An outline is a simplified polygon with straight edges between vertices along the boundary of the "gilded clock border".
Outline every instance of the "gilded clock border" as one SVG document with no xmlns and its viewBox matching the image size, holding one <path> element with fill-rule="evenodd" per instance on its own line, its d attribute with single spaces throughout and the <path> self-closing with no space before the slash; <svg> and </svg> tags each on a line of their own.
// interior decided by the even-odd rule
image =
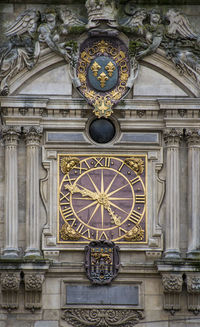
<svg viewBox="0 0 200 327">
<path fill-rule="evenodd" d="M 144 207 L 146 209 L 143 211 L 143 215 L 141 219 L 143 218 L 145 212 L 146 216 L 145 217 L 145 224 L 144 228 L 145 228 L 146 241 L 142 242 L 117 241 L 115 241 L 115 243 L 120 244 L 139 245 L 143 245 L 148 243 L 148 239 L 147 228 L 148 221 L 147 202 L 147 194 L 148 184 L 147 171 L 148 173 L 147 166 L 147 154 L 136 154 L 132 155 L 120 154 L 111 154 L 111 155 L 100 153 L 102 154 L 94 154 L 68 153 L 58 153 L 57 156 L 57 244 L 86 244 L 90 241 L 60 241 L 59 238 L 59 232 L 60 234 L 59 225 L 59 214 L 60 210 L 59 201 L 59 191 L 60 187 L 59 174 L 59 169 L 60 157 L 65 157 L 63 156 L 72 157 L 76 156 L 81 157 L 83 157 L 88 158 L 86 157 L 95 158 L 108 157 L 112 158 L 125 157 L 125 158 L 130 157 L 134 157 L 132 158 L 139 157 L 143 157 L 145 161 L 145 181 L 146 199 Z"/>
</svg>

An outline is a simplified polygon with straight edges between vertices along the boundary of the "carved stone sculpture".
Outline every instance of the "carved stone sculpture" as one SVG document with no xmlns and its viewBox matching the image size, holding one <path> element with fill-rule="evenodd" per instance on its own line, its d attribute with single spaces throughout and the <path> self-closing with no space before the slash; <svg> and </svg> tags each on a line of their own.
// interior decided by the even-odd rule
<svg viewBox="0 0 200 327">
<path fill-rule="evenodd" d="M 101 22 L 106 22 L 108 26 L 112 27 L 116 27 L 117 26 L 117 22 L 115 17 L 116 11 L 116 1 L 112 0 L 87 0 L 85 5 L 88 13 L 88 24 L 87 26 L 89 29 L 92 28 L 99 26 Z"/>
<path fill-rule="evenodd" d="M 51 8 L 42 13 L 34 9 L 28 9 L 18 16 L 16 20 L 8 29 L 4 34 L 9 38 L 8 42 L 0 47 L 0 95 L 7 95 L 9 92 L 9 83 L 12 77 L 13 77 L 25 68 L 31 70 L 37 63 L 42 50 L 46 47 L 50 48 L 53 51 L 60 55 L 69 63 L 72 59 L 73 46 L 71 46 L 72 42 L 67 44 L 65 38 L 73 26 L 79 26 L 84 25 L 84 22 L 79 19 L 76 15 L 69 10 L 57 10 Z"/>
<path fill-rule="evenodd" d="M 187 274 L 187 289 L 188 293 L 199 294 L 200 294 L 200 276 L 199 274 L 197 275 L 190 275 L 188 276 Z"/>
<path fill-rule="evenodd" d="M 26 309 L 30 309 L 33 313 L 35 309 L 37 309 L 41 308 L 41 302 L 42 286 L 44 279 L 44 275 L 35 273 L 29 273 L 25 274 L 25 307 Z"/>
<path fill-rule="evenodd" d="M 143 313 L 140 311 L 132 309 L 100 309 L 95 308 L 91 309 L 79 308 L 65 309 L 62 319 L 69 323 L 73 326 L 78 327 L 94 326 L 103 327 L 131 327 L 136 325 L 143 317 Z"/>
<path fill-rule="evenodd" d="M 177 292 L 177 293 L 181 292 L 182 289 L 183 279 L 181 274 L 164 274 L 162 278 L 162 280 L 164 288 L 164 292 Z"/>
<path fill-rule="evenodd" d="M 10 81 L 13 77 L 24 69 L 32 69 L 37 63 L 45 48 L 47 48 L 63 57 L 66 62 L 70 64 L 70 72 L 73 82 L 76 87 L 80 87 L 80 81 L 76 74 L 76 64 L 78 56 L 77 51 L 77 44 L 71 36 L 77 29 L 79 34 L 88 29 L 90 33 L 111 33 L 113 36 L 119 33 L 118 28 L 129 36 L 130 53 L 132 57 L 132 70 L 131 81 L 133 82 L 136 76 L 138 61 L 153 53 L 159 48 L 163 50 L 167 58 L 172 61 L 181 74 L 185 73 L 190 75 L 199 85 L 200 81 L 200 34 L 194 31 L 187 17 L 182 13 L 176 9 L 170 8 L 165 13 L 155 8 L 149 10 L 133 6 L 128 12 L 125 5 L 125 17 L 117 20 L 117 0 L 87 0 L 85 4 L 88 16 L 88 24 L 86 19 L 79 18 L 76 14 L 67 8 L 49 8 L 43 12 L 40 12 L 35 9 L 29 9 L 20 14 L 15 21 L 4 34 L 9 38 L 7 42 L 0 46 L 0 95 L 7 95 L 9 92 L 9 85 Z M 126 80 L 127 86 L 131 86 L 130 81 Z M 118 20 L 120 24 L 119 28 Z"/>
<path fill-rule="evenodd" d="M 164 308 L 165 310 L 169 310 L 172 315 L 174 315 L 175 311 L 176 310 L 180 310 L 180 294 L 182 290 L 183 281 L 182 274 L 171 273 L 171 274 L 164 273 L 162 277 L 162 282 L 164 290 Z"/>
<path fill-rule="evenodd" d="M 20 272 L 13 273 L 7 272 L 5 272 L 1 274 L 1 279 L 2 299 L 2 308 L 6 309 L 6 310 L 10 311 L 13 309 L 19 308 L 18 307 L 18 295 L 20 283 Z"/>
</svg>

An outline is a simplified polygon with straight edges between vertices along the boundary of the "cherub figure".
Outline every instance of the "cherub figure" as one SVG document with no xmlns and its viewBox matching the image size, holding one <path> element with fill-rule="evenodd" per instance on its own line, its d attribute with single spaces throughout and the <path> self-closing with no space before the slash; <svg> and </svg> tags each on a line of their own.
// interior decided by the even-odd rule
<svg viewBox="0 0 200 327">
<path fill-rule="evenodd" d="M 38 23 L 40 19 L 40 14 L 37 10 L 29 9 L 24 12 L 24 13 L 17 17 L 16 21 L 8 29 L 5 34 L 11 37 L 9 41 L 5 45 L 1 47 L 0 52 L 0 95 L 7 95 L 9 92 L 9 82 L 12 77 L 25 68 L 32 69 L 37 62 L 39 57 L 40 49 L 39 43 L 37 39 L 37 29 Z"/>
</svg>

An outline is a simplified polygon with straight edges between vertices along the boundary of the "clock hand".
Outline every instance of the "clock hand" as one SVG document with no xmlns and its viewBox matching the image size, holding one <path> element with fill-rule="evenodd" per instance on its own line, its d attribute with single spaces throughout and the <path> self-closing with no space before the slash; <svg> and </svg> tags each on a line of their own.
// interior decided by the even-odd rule
<svg viewBox="0 0 200 327">
<path fill-rule="evenodd" d="M 78 186 L 74 185 L 67 185 L 69 184 L 65 185 L 65 189 L 68 189 L 72 194 L 75 193 L 80 193 L 84 196 L 88 196 L 93 200 L 98 200 L 98 194 L 87 189 L 86 190 L 83 186 L 83 189 L 80 189 Z"/>
<path fill-rule="evenodd" d="M 80 193 L 84 196 L 88 196 L 93 200 L 97 200 L 99 204 L 103 205 L 106 210 L 107 210 L 109 214 L 113 219 L 115 224 L 118 226 L 121 224 L 121 218 L 115 214 L 113 210 L 112 210 L 108 201 L 108 198 L 106 194 L 104 193 L 97 194 L 96 192 L 93 192 L 81 186 L 83 188 L 81 189 L 76 185 L 71 185 L 67 184 L 66 186 L 65 184 L 65 189 L 68 189 L 72 194 L 75 193 Z"/>
<path fill-rule="evenodd" d="M 106 210 L 107 210 L 109 214 L 113 219 L 115 224 L 118 226 L 121 224 L 121 217 L 120 217 L 114 213 L 114 212 L 111 208 L 109 203 L 106 203 L 104 206 Z"/>
</svg>

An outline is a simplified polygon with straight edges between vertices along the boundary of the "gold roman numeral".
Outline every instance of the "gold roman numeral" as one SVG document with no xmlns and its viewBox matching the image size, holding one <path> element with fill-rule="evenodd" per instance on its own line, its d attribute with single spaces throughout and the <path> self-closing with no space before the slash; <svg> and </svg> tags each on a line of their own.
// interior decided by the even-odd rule
<svg viewBox="0 0 200 327">
<path fill-rule="evenodd" d="M 139 182 L 140 182 L 140 177 L 138 176 L 136 177 L 131 180 L 130 181 L 131 184 L 133 185 Z"/>
<path fill-rule="evenodd" d="M 136 195 L 136 199 L 135 203 L 142 203 L 140 204 L 145 203 L 145 195 Z"/>
<path fill-rule="evenodd" d="M 86 237 L 90 239 L 90 230 L 88 229 L 85 230 L 83 229 L 87 227 L 83 224 L 81 223 L 80 223 L 76 230 L 77 232 L 81 234 L 86 236 Z M 87 237 L 86 235 L 87 233 Z"/>
<path fill-rule="evenodd" d="M 133 211 L 129 218 L 127 219 L 130 221 L 135 224 L 137 224 L 140 220 L 142 216 L 141 214 L 134 210 Z"/>
<path fill-rule="evenodd" d="M 60 196 L 62 196 L 60 198 L 60 205 L 63 205 L 63 203 L 61 203 L 62 200 L 63 202 L 64 198 L 67 202 L 67 204 L 69 204 L 69 200 L 70 201 L 68 196 L 71 194 L 68 192 L 65 194 L 62 192 L 60 192 Z"/>
<path fill-rule="evenodd" d="M 119 228 L 118 232 L 119 230 L 119 236 L 121 236 L 127 233 L 127 230 L 124 229 L 120 227 Z"/>
<path fill-rule="evenodd" d="M 119 171 L 121 171 L 123 167 L 123 166 L 126 164 L 122 163 L 118 170 Z"/>
<path fill-rule="evenodd" d="M 99 232 L 97 229 L 96 234 L 96 240 L 104 240 L 104 239 L 108 240 L 108 236 L 107 236 L 106 232 L 103 231 L 99 236 Z"/>
<path fill-rule="evenodd" d="M 63 208 L 62 213 L 65 219 L 73 215 L 73 212 L 71 208 L 70 207 L 68 208 L 64 209 Z"/>
<path fill-rule="evenodd" d="M 106 167 L 110 167 L 111 159 L 112 158 L 106 157 L 105 156 L 104 166 Z"/>
</svg>

